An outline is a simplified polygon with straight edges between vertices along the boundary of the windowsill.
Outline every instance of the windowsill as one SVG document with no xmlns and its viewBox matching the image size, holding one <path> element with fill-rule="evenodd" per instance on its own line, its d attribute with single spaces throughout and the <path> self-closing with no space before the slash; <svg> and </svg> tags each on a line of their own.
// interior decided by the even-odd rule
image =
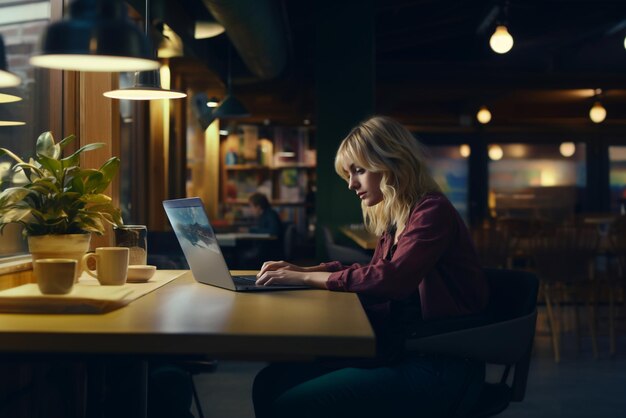
<svg viewBox="0 0 626 418">
<path fill-rule="evenodd" d="M 0 275 L 8 274 L 32 269 L 32 257 L 28 254 L 14 256 L 1 258 L 0 261 Z"/>
</svg>

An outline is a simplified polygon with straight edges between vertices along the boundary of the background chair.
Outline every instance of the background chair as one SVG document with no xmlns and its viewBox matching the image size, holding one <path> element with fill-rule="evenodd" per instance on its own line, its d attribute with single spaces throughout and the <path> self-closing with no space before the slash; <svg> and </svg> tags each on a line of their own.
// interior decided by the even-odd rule
<svg viewBox="0 0 626 418">
<path fill-rule="evenodd" d="M 371 261 L 371 256 L 360 250 L 335 243 L 332 233 L 328 227 L 323 226 L 323 231 L 325 244 L 328 258 L 333 261 L 338 261 L 345 265 L 349 265 L 354 263 L 367 264 Z"/>
<path fill-rule="evenodd" d="M 586 302 L 588 307 L 590 332 L 594 357 L 598 357 L 596 314 L 595 308 L 597 288 L 594 278 L 594 263 L 597 252 L 599 237 L 597 229 L 594 225 L 579 223 L 560 225 L 552 230 L 532 238 L 530 242 L 530 250 L 535 270 L 541 281 L 541 290 L 545 302 L 552 341 L 555 362 L 560 362 L 561 342 L 561 334 L 563 326 L 562 304 L 571 303 L 574 311 L 575 328 L 579 349 L 581 344 L 581 337 L 579 311 L 579 304 Z"/>
<path fill-rule="evenodd" d="M 511 258 L 514 253 L 514 249 L 508 235 L 506 230 L 499 228 L 495 222 L 491 222 L 471 229 L 473 240 L 482 266 L 492 268 L 503 268 L 510 267 L 511 262 Z"/>
<path fill-rule="evenodd" d="M 424 353 L 434 353 L 478 360 L 493 364 L 505 366 L 500 381 L 496 383 L 484 383 L 478 402 L 472 406 L 463 400 L 456 407 L 453 416 L 460 417 L 482 418 L 498 414 L 508 407 L 510 402 L 520 402 L 524 399 L 526 388 L 537 315 L 536 306 L 538 287 L 538 279 L 533 273 L 522 271 L 486 269 L 485 273 L 489 284 L 490 296 L 487 308 L 483 314 L 469 317 L 424 322 L 427 330 L 418 330 L 406 343 L 406 350 Z"/>
<path fill-rule="evenodd" d="M 617 259 L 615 267 L 609 276 L 607 281 L 609 304 L 609 326 L 610 354 L 614 356 L 617 350 L 616 341 L 615 322 L 618 316 L 616 310 L 616 302 L 621 300 L 622 308 L 624 309 L 626 288 L 626 216 L 622 215 L 611 224 L 609 230 L 609 236 L 610 244 L 609 254 Z"/>
</svg>

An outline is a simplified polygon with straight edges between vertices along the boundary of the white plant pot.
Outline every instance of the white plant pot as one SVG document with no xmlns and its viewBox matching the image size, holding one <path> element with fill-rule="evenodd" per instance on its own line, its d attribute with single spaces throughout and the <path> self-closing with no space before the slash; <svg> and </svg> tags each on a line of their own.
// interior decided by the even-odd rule
<svg viewBox="0 0 626 418">
<path fill-rule="evenodd" d="M 28 236 L 28 243 L 29 251 L 32 256 L 33 262 L 38 259 L 51 258 L 68 258 L 77 260 L 78 265 L 76 271 L 75 282 L 82 272 L 81 261 L 82 257 L 89 249 L 91 234 L 65 234 L 63 235 L 52 235 Z"/>
</svg>

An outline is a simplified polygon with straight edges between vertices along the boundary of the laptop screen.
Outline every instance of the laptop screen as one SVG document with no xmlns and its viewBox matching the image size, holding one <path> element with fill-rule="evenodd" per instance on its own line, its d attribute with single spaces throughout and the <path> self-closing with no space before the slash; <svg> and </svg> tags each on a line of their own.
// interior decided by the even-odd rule
<svg viewBox="0 0 626 418">
<path fill-rule="evenodd" d="M 164 201 L 163 205 L 189 265 L 196 280 L 222 287 L 230 288 L 234 287 L 229 271 L 202 203 L 199 198 L 189 198 Z"/>
</svg>

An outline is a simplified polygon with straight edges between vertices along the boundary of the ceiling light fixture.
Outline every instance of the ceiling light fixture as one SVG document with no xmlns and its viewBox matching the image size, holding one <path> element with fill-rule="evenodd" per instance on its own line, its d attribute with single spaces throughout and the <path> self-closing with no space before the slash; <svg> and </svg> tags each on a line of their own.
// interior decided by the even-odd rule
<svg viewBox="0 0 626 418">
<path fill-rule="evenodd" d="M 67 70 L 105 72 L 138 71 L 157 69 L 160 65 L 153 57 L 151 46 L 146 36 L 128 18 L 125 4 L 120 0 L 73 0 L 69 7 L 69 17 L 48 26 L 41 37 L 41 54 L 31 57 L 30 62 L 33 66 L 55 69 Z"/>
<path fill-rule="evenodd" d="M 162 37 L 158 47 L 158 51 L 157 54 L 158 58 L 165 58 L 180 57 L 184 55 L 184 49 L 183 44 L 181 39 L 168 25 L 164 23 L 160 23 L 158 26 Z"/>
<path fill-rule="evenodd" d="M 602 94 L 602 89 L 596 89 L 594 95 L 595 101 L 589 112 L 589 116 L 593 123 L 602 123 L 606 119 L 607 113 L 606 109 L 603 106 L 600 101 L 600 98 Z"/>
<path fill-rule="evenodd" d="M 196 21 L 194 29 L 194 39 L 206 39 L 210 38 L 215 37 L 223 33 L 225 29 L 223 25 L 215 20 L 207 20 L 203 21 Z"/>
<path fill-rule="evenodd" d="M 560 144 L 559 150 L 562 156 L 565 157 L 569 157 L 573 156 L 576 150 L 575 144 L 572 142 L 564 142 Z"/>
<path fill-rule="evenodd" d="M 219 106 L 219 100 L 215 97 L 213 96 L 207 100 L 206 106 L 210 108 L 215 108 Z"/>
<path fill-rule="evenodd" d="M 503 155 L 503 149 L 498 145 L 491 145 L 488 150 L 488 154 L 490 159 L 496 161 L 502 159 Z"/>
<path fill-rule="evenodd" d="M 10 103 L 20 101 L 22 100 L 22 98 L 18 96 L 2 93 L 0 93 L 0 103 Z"/>
<path fill-rule="evenodd" d="M 492 114 L 486 106 L 481 106 L 479 110 L 476 115 L 477 120 L 482 124 L 486 124 L 490 122 L 492 118 Z"/>
<path fill-rule="evenodd" d="M 178 99 L 186 97 L 188 94 L 178 91 L 162 88 L 160 70 L 151 70 L 149 71 L 135 72 L 134 82 L 132 87 L 119 89 L 105 92 L 102 94 L 106 97 L 123 100 L 149 100 L 172 99 Z M 145 34 L 149 35 L 149 0 L 145 1 Z"/>
<path fill-rule="evenodd" d="M 148 100 L 171 99 L 178 99 L 188 96 L 183 92 L 165 89 L 161 88 L 160 74 L 158 70 L 135 72 L 133 87 L 125 88 L 104 92 L 103 95 L 110 98 L 124 100 Z"/>
<path fill-rule="evenodd" d="M 7 65 L 5 49 L 4 40 L 1 34 L 0 37 L 0 87 L 15 87 L 21 83 L 21 78 L 15 74 L 7 70 Z"/>
<path fill-rule="evenodd" d="M 461 146 L 460 144 L 459 151 L 460 155 L 464 158 L 468 158 L 471 154 L 471 149 L 469 145 L 467 144 L 462 144 Z"/>
<path fill-rule="evenodd" d="M 591 120 L 595 123 L 599 123 L 603 122 L 606 118 L 607 114 L 606 110 L 599 101 L 596 101 L 589 111 L 589 116 Z"/>
<path fill-rule="evenodd" d="M 508 31 L 507 27 L 503 25 L 496 26 L 496 28 L 489 41 L 490 46 L 493 51 L 499 54 L 504 54 L 508 52 L 512 49 L 514 42 L 513 38 Z"/>
<path fill-rule="evenodd" d="M 226 96 L 218 107 L 214 109 L 212 113 L 214 118 L 241 118 L 250 116 L 250 113 L 242 102 L 235 97 L 232 93 L 231 56 L 231 47 L 229 43 L 228 50 L 228 59 L 227 92 Z"/>
<path fill-rule="evenodd" d="M 500 11 L 496 25 L 496 28 L 489 41 L 490 46 L 493 51 L 499 54 L 504 54 L 510 51 L 514 44 L 513 38 L 509 32 L 507 27 L 508 9 L 508 1 L 503 1 L 500 7 Z"/>
</svg>

